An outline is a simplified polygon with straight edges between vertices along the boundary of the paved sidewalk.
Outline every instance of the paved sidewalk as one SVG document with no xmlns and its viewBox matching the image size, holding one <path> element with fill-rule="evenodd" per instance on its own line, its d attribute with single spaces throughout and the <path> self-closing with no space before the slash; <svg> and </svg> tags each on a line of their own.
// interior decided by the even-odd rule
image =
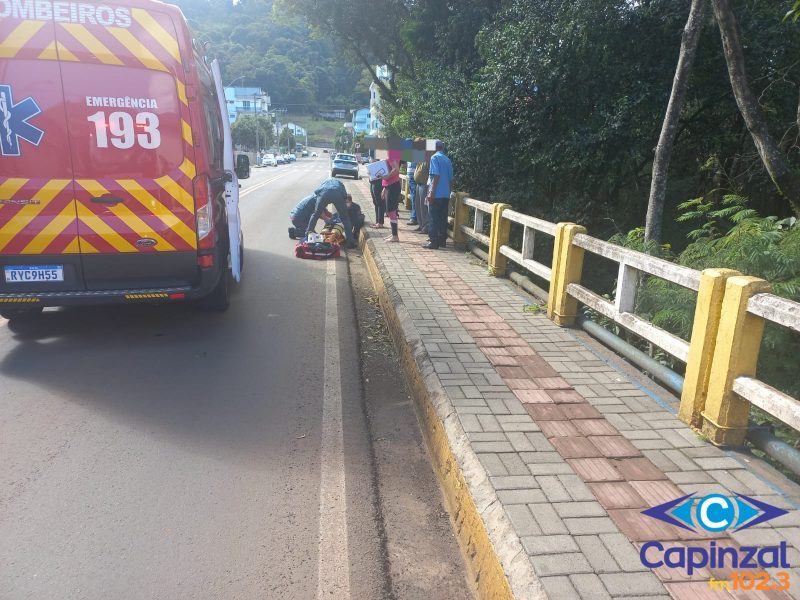
<svg viewBox="0 0 800 600">
<path fill-rule="evenodd" d="M 515 597 L 586 598 L 786 598 L 786 593 L 772 592 L 710 590 L 709 579 L 729 579 L 725 570 L 701 568 L 692 575 L 670 568 L 651 570 L 642 565 L 638 550 L 645 541 L 658 540 L 669 546 L 749 545 L 771 545 L 788 540 L 792 593 L 800 597 L 800 519 L 798 487 L 748 455 L 721 451 L 702 440 L 674 416 L 678 400 L 655 384 L 630 375 L 631 369 L 581 332 L 559 328 L 543 315 L 524 308 L 533 301 L 504 279 L 488 277 L 485 266 L 461 249 L 431 251 L 420 248 L 425 239 L 401 226 L 401 244 L 385 243 L 388 230 L 367 230 L 369 251 L 378 266 L 394 305 L 403 306 L 410 319 L 405 326 L 420 338 L 433 372 L 424 380 L 442 387 L 446 395 L 437 406 L 440 416 L 454 414 L 460 426 L 447 432 L 454 454 L 476 458 L 483 472 L 470 471 L 464 476 L 471 491 L 488 490 L 489 497 L 475 499 L 479 511 L 500 505 L 507 521 L 499 526 L 482 511 L 483 523 L 504 568 L 524 552 L 532 576 L 508 576 Z M 692 493 L 744 494 L 791 511 L 770 522 L 734 534 L 698 535 L 641 514 L 641 510 Z M 367 185 L 347 185 L 368 216 L 372 214 Z"/>
</svg>

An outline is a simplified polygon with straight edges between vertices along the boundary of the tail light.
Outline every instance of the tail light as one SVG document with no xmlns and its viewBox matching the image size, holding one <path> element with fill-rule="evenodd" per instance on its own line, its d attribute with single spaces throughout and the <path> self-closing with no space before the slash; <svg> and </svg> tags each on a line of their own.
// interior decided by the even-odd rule
<svg viewBox="0 0 800 600">
<path fill-rule="evenodd" d="M 214 227 L 213 214 L 213 204 L 210 195 L 210 185 L 207 177 L 203 175 L 199 175 L 193 180 L 193 184 L 196 213 L 198 248 L 203 249 L 211 249 L 214 245 L 214 240 L 213 231 Z"/>
</svg>

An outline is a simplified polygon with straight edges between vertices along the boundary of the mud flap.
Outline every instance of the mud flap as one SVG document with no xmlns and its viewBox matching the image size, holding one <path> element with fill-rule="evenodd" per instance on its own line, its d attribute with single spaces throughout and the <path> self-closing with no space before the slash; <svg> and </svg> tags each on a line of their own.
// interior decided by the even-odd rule
<svg viewBox="0 0 800 600">
<path fill-rule="evenodd" d="M 241 230 L 241 221 L 239 207 L 239 185 L 235 170 L 234 156 L 230 125 L 224 91 L 222 83 L 219 62 L 215 59 L 211 64 L 222 120 L 224 140 L 223 159 L 223 166 L 230 180 L 225 185 L 225 193 L 226 209 L 229 232 L 229 242 L 231 262 L 231 269 L 234 280 L 238 282 L 241 280 L 241 266 L 240 243 L 242 239 Z"/>
</svg>

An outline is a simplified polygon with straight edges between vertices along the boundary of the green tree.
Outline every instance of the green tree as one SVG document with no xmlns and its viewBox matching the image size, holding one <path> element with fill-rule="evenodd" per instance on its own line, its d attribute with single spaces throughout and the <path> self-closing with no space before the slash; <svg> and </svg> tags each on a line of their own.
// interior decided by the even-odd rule
<svg viewBox="0 0 800 600">
<path fill-rule="evenodd" d="M 231 131 L 233 143 L 244 147 L 252 151 L 262 150 L 271 146 L 274 140 L 274 135 L 271 121 L 267 117 L 244 114 L 238 117 L 231 127 Z M 256 148 L 256 142 L 258 139 L 258 148 Z"/>
</svg>

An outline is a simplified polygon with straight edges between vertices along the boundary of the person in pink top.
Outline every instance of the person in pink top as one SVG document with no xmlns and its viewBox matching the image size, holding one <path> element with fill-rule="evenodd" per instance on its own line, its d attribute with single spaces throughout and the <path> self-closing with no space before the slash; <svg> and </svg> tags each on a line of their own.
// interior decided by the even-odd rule
<svg viewBox="0 0 800 600">
<path fill-rule="evenodd" d="M 390 221 L 391 231 L 391 235 L 384 239 L 388 242 L 399 242 L 398 231 L 398 221 L 399 219 L 398 210 L 401 193 L 401 186 L 399 166 L 400 166 L 400 160 L 392 155 L 391 151 L 387 161 L 389 168 L 389 173 L 382 178 L 382 187 L 383 185 L 382 197 L 386 205 L 386 213 Z"/>
</svg>

